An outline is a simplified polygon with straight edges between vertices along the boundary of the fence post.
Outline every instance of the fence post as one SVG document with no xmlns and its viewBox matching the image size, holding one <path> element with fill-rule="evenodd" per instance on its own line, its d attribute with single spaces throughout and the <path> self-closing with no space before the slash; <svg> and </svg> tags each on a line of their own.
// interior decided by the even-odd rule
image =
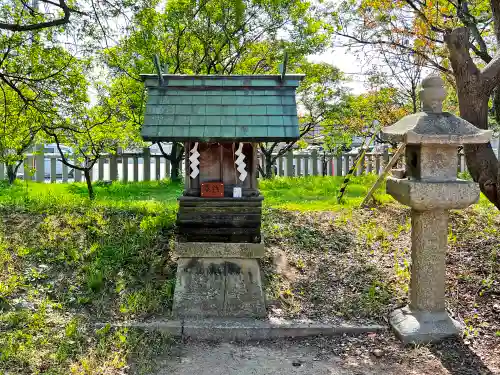
<svg viewBox="0 0 500 375">
<path fill-rule="evenodd" d="M 309 155 L 306 154 L 304 157 L 304 176 L 308 176 L 310 175 L 309 170 Z"/>
<path fill-rule="evenodd" d="M 378 175 L 380 172 L 381 165 L 380 162 L 380 156 L 382 155 L 378 154 L 375 154 L 375 173 Z"/>
<path fill-rule="evenodd" d="M 165 164 L 164 168 L 165 172 L 165 178 L 171 179 L 170 178 L 170 161 L 168 159 L 164 158 L 165 160 Z"/>
<path fill-rule="evenodd" d="M 290 149 L 287 153 L 286 158 L 286 175 L 287 177 L 291 177 L 294 176 L 293 159 L 293 153 Z"/>
<path fill-rule="evenodd" d="M 285 176 L 284 175 L 284 158 L 281 156 L 277 158 L 277 175 L 281 177 Z"/>
<path fill-rule="evenodd" d="M 314 149 L 311 154 L 312 158 L 312 172 L 313 176 L 317 176 L 318 174 L 318 153 L 316 149 Z"/>
<path fill-rule="evenodd" d="M 112 181 L 117 181 L 118 179 L 118 170 L 117 155 L 115 154 L 111 154 L 110 157 L 109 161 L 110 179 Z"/>
<path fill-rule="evenodd" d="M 296 165 L 296 176 L 298 177 L 302 176 L 302 163 L 303 157 L 299 154 L 297 154 L 295 159 Z"/>
<path fill-rule="evenodd" d="M 150 149 L 148 148 L 143 148 L 143 181 L 150 181 L 151 171 L 151 164 Z"/>
<path fill-rule="evenodd" d="M 74 171 L 74 182 L 81 182 L 81 172 L 80 170 L 75 168 Z M 74 165 L 79 166 L 80 166 L 78 159 L 79 158 L 75 155 L 74 161 Z"/>
<path fill-rule="evenodd" d="M 122 175 L 121 173 L 122 178 L 121 178 L 123 182 L 128 182 L 128 157 L 124 155 L 122 155 Z"/>
<path fill-rule="evenodd" d="M 343 175 L 342 170 L 342 154 L 341 154 L 335 157 L 335 171 L 334 171 L 335 176 L 341 176 Z"/>
<path fill-rule="evenodd" d="M 35 166 L 36 170 L 35 173 L 36 181 L 39 182 L 44 182 L 45 180 L 44 150 L 44 146 L 42 145 L 35 145 L 37 153 L 35 156 Z"/>
<path fill-rule="evenodd" d="M 364 173 L 365 169 L 365 163 L 366 159 L 365 155 L 363 155 L 358 165 L 358 171 L 357 175 L 362 175 Z"/>
<path fill-rule="evenodd" d="M 161 180 L 161 156 L 155 156 L 155 170 L 156 180 L 159 181 Z"/>
<path fill-rule="evenodd" d="M 331 176 L 333 175 L 333 158 L 326 158 L 327 171 L 326 175 Z"/>
<path fill-rule="evenodd" d="M 98 161 L 98 180 L 100 181 L 104 180 L 104 163 L 105 161 L 103 157 L 101 156 Z"/>
<path fill-rule="evenodd" d="M 50 179 L 51 183 L 57 182 L 56 181 L 56 176 L 57 172 L 56 163 L 57 161 L 55 157 L 51 157 L 50 160 Z"/>
<path fill-rule="evenodd" d="M 133 157 L 133 172 L 134 176 L 133 177 L 133 181 L 135 182 L 139 181 L 139 177 L 138 174 L 139 168 L 138 157 L 139 156 L 135 155 Z"/>
<path fill-rule="evenodd" d="M 389 162 L 389 152 L 387 148 L 385 148 L 383 154 L 383 160 L 384 168 Z"/>
<path fill-rule="evenodd" d="M 372 173 L 373 169 L 372 158 L 373 158 L 373 154 L 371 154 L 366 156 L 367 164 L 367 173 Z"/>
<path fill-rule="evenodd" d="M 62 163 L 62 181 L 63 183 L 67 183 L 68 181 L 68 166 L 66 164 Z"/>
<path fill-rule="evenodd" d="M 0 162 L 0 181 L 4 180 L 5 178 L 5 170 L 4 163 Z"/>
</svg>

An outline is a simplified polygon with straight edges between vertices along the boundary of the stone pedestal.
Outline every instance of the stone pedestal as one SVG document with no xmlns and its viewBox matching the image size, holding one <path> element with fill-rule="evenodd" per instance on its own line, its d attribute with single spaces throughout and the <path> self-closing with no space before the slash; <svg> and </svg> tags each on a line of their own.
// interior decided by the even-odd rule
<svg viewBox="0 0 500 375">
<path fill-rule="evenodd" d="M 264 255 L 264 244 L 234 243 L 177 243 L 178 255 L 191 256 L 178 258 L 177 280 L 174 294 L 173 315 L 182 318 L 228 317 L 249 318 L 266 317 L 264 294 L 262 289 L 260 269 L 256 258 Z"/>
<path fill-rule="evenodd" d="M 425 79 L 422 84 L 423 89 L 420 93 L 424 111 L 405 117 L 392 126 L 383 129 L 382 134 L 389 140 L 406 143 L 406 178 L 389 178 L 386 185 L 387 192 L 400 202 L 412 208 L 412 257 L 410 295 L 410 305 L 393 312 L 390 316 L 390 323 L 397 336 L 406 344 L 410 343 L 417 344 L 433 342 L 459 333 L 460 326 L 445 311 L 445 259 L 447 247 L 448 225 L 448 210 L 468 207 L 479 199 L 479 189 L 476 183 L 457 179 L 457 148 L 462 143 L 486 143 L 491 136 L 491 132 L 481 130 L 464 120 L 442 110 L 442 104 L 446 94 L 441 77 L 432 76 Z"/>
<path fill-rule="evenodd" d="M 394 311 L 390 317 L 390 323 L 398 337 L 405 343 L 420 343 L 439 340 L 457 334 L 459 325 L 448 316 L 445 311 L 445 255 L 447 243 L 448 225 L 448 212 L 444 210 L 428 211 L 420 212 L 412 209 L 412 261 L 410 295 L 410 306 Z"/>
</svg>

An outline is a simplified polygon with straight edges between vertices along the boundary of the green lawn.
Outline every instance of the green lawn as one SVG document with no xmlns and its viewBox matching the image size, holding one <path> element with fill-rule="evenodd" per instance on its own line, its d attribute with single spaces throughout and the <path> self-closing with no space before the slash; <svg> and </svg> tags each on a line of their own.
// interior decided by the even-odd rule
<svg viewBox="0 0 500 375">
<path fill-rule="evenodd" d="M 0 183 L 0 368 L 0 374 L 122 374 L 126 366 L 139 366 L 134 373 L 149 370 L 151 359 L 168 343 L 169 337 L 125 328 L 96 328 L 96 322 L 113 322 L 167 315 L 171 307 L 176 264 L 172 257 L 177 197 L 182 194 L 183 185 L 163 181 L 156 182 L 103 185 L 95 184 L 96 199 L 91 203 L 84 184 L 43 184 L 18 182 L 13 186 Z M 353 177 L 342 205 L 335 202 L 343 178 L 335 177 L 278 178 L 260 183 L 265 200 L 263 231 L 268 253 L 263 264 L 268 301 L 292 317 L 336 316 L 350 321 L 363 320 L 382 322 L 387 312 L 396 305 L 405 302 L 409 275 L 409 211 L 396 203 L 380 189 L 375 195 L 375 205 L 370 209 L 357 209 L 376 176 Z M 468 267 L 451 272 L 474 294 L 480 287 L 489 292 L 498 284 L 497 258 L 499 213 L 483 198 L 480 203 L 463 214 L 453 214 L 450 230 L 450 248 L 461 256 L 471 249 L 476 249 L 464 260 Z M 464 299 L 455 308 L 467 318 L 471 337 L 487 319 L 474 313 L 476 304 L 493 305 L 487 294 L 483 297 Z M 279 270 L 272 261 L 276 254 L 286 256 L 289 270 Z M 323 287 L 337 285 L 334 292 Z M 489 328 L 490 337 L 495 334 L 494 328 Z"/>
<path fill-rule="evenodd" d="M 159 211 L 176 209 L 177 197 L 182 194 L 183 186 L 166 181 L 154 182 L 124 183 L 115 183 L 111 185 L 95 184 L 96 200 L 91 203 L 87 197 L 87 190 L 85 184 L 81 183 L 69 184 L 45 184 L 17 182 L 14 186 L 10 187 L 6 184 L 0 185 L 0 205 L 12 207 L 16 206 L 23 210 L 56 212 L 65 209 L 97 207 L 118 210 L 130 210 L 153 213 Z M 337 204 L 337 196 L 344 177 L 276 178 L 272 180 L 262 180 L 260 186 L 261 191 L 265 198 L 265 206 L 270 207 L 304 211 L 336 210 L 359 205 L 370 187 L 376 180 L 376 175 L 352 177 L 341 205 Z M 391 197 L 384 193 L 381 186 L 375 195 L 375 200 L 380 203 L 392 201 Z"/>
</svg>

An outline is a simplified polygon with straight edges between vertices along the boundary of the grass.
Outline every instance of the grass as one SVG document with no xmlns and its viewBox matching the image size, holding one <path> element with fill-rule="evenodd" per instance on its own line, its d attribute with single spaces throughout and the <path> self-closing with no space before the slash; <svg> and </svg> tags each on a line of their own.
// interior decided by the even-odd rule
<svg viewBox="0 0 500 375">
<path fill-rule="evenodd" d="M 178 195 L 182 195 L 183 185 L 163 181 L 95 186 L 96 198 L 92 203 L 83 184 L 57 184 L 17 183 L 12 187 L 0 182 L 0 374 L 121 374 L 134 365 L 133 373 L 147 373 L 151 367 L 151 359 L 169 345 L 169 337 L 126 328 L 96 327 L 95 322 L 115 322 L 167 315 L 171 307 L 174 284 L 175 263 L 171 256 Z M 352 179 L 342 204 L 337 204 L 336 198 L 343 179 L 335 177 L 278 178 L 260 183 L 265 200 L 263 230 L 267 251 L 263 266 L 266 291 L 271 309 L 281 309 L 285 316 L 382 322 L 389 310 L 406 302 L 409 278 L 409 210 L 396 203 L 380 188 L 375 195 L 375 206 L 370 209 L 356 209 L 377 177 L 361 176 Z M 467 336 L 491 340 L 499 329 L 490 315 L 478 314 L 474 310 L 490 311 L 499 286 L 498 258 L 500 214 L 482 197 L 480 203 L 468 210 L 452 214 L 450 229 L 450 303 L 467 323 Z"/>
<path fill-rule="evenodd" d="M 351 208 L 359 206 L 366 195 L 371 186 L 375 183 L 377 176 L 373 174 L 369 174 L 351 178 L 341 204 L 337 204 L 337 197 L 345 177 L 312 177 L 314 176 L 295 178 L 277 178 L 270 180 L 261 181 L 260 188 L 265 198 L 265 204 L 269 207 L 279 208 L 288 210 L 309 211 L 336 211 L 341 210 L 347 207 Z M 393 199 L 385 193 L 383 184 L 376 192 L 374 196 L 375 201 L 380 204 L 393 202 Z"/>
<path fill-rule="evenodd" d="M 12 187 L 2 186 L 0 193 L 0 261 L 3 271 L 0 276 L 0 372 L 9 370 L 9 374 L 68 374 L 121 373 L 136 352 L 146 353 L 153 347 L 150 343 L 167 339 L 158 335 L 149 335 L 130 329 L 95 330 L 93 323 L 145 318 L 153 314 L 163 314 L 170 309 L 174 284 L 175 266 L 169 255 L 175 217 L 176 197 L 181 194 L 182 186 L 165 182 L 155 183 L 121 184 L 96 187 L 97 200 L 89 202 L 82 184 L 63 185 L 17 184 Z M 148 362 L 144 361 L 144 372 L 148 367 Z"/>
</svg>

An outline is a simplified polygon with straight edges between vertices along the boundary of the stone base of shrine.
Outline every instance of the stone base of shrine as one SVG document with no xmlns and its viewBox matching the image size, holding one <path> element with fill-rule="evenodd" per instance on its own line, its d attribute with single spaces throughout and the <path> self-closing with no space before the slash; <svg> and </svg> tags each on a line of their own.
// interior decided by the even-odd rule
<svg viewBox="0 0 500 375">
<path fill-rule="evenodd" d="M 431 312 L 413 311 L 407 306 L 392 312 L 389 321 L 392 328 L 398 338 L 405 344 L 412 344 L 416 345 L 440 341 L 445 338 L 458 335 L 461 329 L 460 324 L 449 316 L 446 312 Z"/>
<path fill-rule="evenodd" d="M 248 318 L 257 318 L 266 316 L 265 302 L 262 287 L 260 270 L 257 259 L 209 257 L 178 258 L 178 265 L 172 313 L 174 317 L 185 318 L 229 317 Z"/>
</svg>

